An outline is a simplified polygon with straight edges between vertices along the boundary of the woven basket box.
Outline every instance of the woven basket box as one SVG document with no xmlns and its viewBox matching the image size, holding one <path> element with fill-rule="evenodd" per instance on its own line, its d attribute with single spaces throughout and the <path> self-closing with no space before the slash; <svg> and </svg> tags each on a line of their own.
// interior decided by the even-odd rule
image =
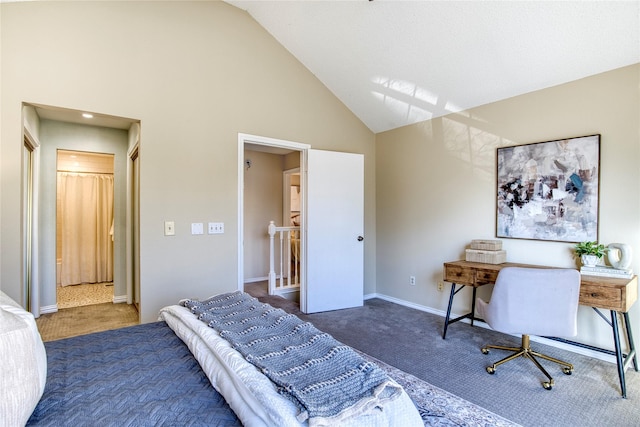
<svg viewBox="0 0 640 427">
<path fill-rule="evenodd" d="M 502 241 L 498 240 L 485 240 L 473 239 L 470 248 L 477 250 L 481 250 L 498 251 L 502 249 Z"/>
<path fill-rule="evenodd" d="M 500 264 L 506 262 L 506 251 L 502 250 L 486 250 L 466 249 L 465 253 L 465 257 L 466 261 L 477 262 L 491 264 Z"/>
</svg>

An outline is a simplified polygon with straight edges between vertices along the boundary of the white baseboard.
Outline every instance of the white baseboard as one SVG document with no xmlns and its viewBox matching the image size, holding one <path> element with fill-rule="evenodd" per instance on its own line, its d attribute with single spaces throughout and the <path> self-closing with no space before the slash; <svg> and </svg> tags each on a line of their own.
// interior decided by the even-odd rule
<svg viewBox="0 0 640 427">
<path fill-rule="evenodd" d="M 40 307 L 40 313 L 43 314 L 47 314 L 59 312 L 57 304 L 54 305 L 44 306 Z M 120 296 L 114 296 L 112 301 L 114 304 L 121 303 L 126 303 L 127 301 L 127 297 L 126 295 L 122 295 Z"/>
<path fill-rule="evenodd" d="M 40 307 L 40 313 L 42 314 L 46 314 L 58 312 L 58 308 L 57 304 L 53 305 L 45 306 Z"/>
<path fill-rule="evenodd" d="M 258 277 L 246 279 L 245 278 L 244 283 L 251 283 L 264 281 L 268 281 L 268 276 L 263 276 L 265 277 Z"/>
<path fill-rule="evenodd" d="M 582 355 L 595 358 L 601 360 L 615 364 L 617 363 L 615 356 L 607 354 L 581 347 L 541 337 L 531 336 L 531 341 L 537 342 L 564 350 L 570 351 Z M 380 299 L 422 311 L 438 315 L 442 317 L 446 317 L 446 311 L 438 310 L 393 297 L 377 293 L 364 295 L 364 299 L 380 298 Z M 474 321 L 474 326 L 481 327 L 487 329 L 491 329 L 485 322 L 479 321 Z M 455 318 L 462 315 L 451 312 L 451 318 Z M 470 319 L 464 319 L 460 321 L 470 324 Z M 515 337 L 519 337 L 521 335 L 513 334 L 508 334 Z"/>
</svg>

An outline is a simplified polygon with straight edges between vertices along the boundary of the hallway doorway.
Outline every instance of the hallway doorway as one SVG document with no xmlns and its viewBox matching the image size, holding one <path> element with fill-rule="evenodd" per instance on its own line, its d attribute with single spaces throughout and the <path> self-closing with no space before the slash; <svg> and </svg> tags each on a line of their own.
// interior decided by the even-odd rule
<svg viewBox="0 0 640 427">
<path fill-rule="evenodd" d="M 57 153 L 56 232 L 56 291 L 58 308 L 62 309 L 85 305 L 113 302 L 114 210 L 114 154 L 64 150 L 58 149 Z"/>
<path fill-rule="evenodd" d="M 25 214 L 23 219 L 24 237 L 23 246 L 33 254 L 31 263 L 25 256 L 25 277 L 34 279 L 26 282 L 29 288 L 24 291 L 31 296 L 31 312 L 37 317 L 80 306 L 85 307 L 107 306 L 116 311 L 131 303 L 133 272 L 132 266 L 137 264 L 131 243 L 138 240 L 138 230 L 132 230 L 131 217 L 131 205 L 138 194 L 132 195 L 129 189 L 131 182 L 129 159 L 130 150 L 140 145 L 140 121 L 132 119 L 57 107 L 23 103 L 24 136 L 33 139 L 36 147 L 33 163 L 33 206 L 28 203 L 28 192 L 24 191 Z M 105 259 L 104 254 L 110 255 L 96 270 L 94 275 L 87 278 L 84 271 L 75 271 L 65 266 L 65 258 L 73 259 L 90 251 L 83 249 L 70 254 L 65 254 L 64 221 L 60 224 L 57 217 L 64 218 L 58 207 L 58 191 L 63 185 L 58 179 L 59 172 L 71 175 L 94 175 L 104 177 L 99 181 L 108 181 L 113 188 L 108 192 L 111 206 L 101 220 L 104 224 L 98 240 L 102 242 L 100 259 Z M 58 301 L 58 287 L 82 294 L 67 296 L 70 301 Z M 93 157 L 94 169 L 78 168 L 84 155 Z M 58 167 L 58 152 L 68 154 L 67 163 Z M 74 223 L 86 220 L 86 208 L 82 207 L 83 216 L 66 222 Z M 109 165 L 107 171 L 96 158 L 106 159 Z M 25 220 L 31 215 L 34 219 L 31 223 Z M 82 237 L 87 231 L 75 232 Z M 83 301 L 73 301 L 79 297 Z"/>
<path fill-rule="evenodd" d="M 309 145 L 243 134 L 239 134 L 238 146 L 239 150 L 239 211 L 239 254 L 238 289 L 243 290 L 246 284 L 267 280 L 270 274 L 270 253 L 268 229 L 271 220 L 278 226 L 288 226 L 291 221 L 289 204 L 286 200 L 291 195 L 285 172 L 297 169 L 298 175 L 303 158 L 303 150 L 308 149 Z M 291 279 L 291 273 L 295 272 L 297 284 L 295 288 L 287 289 L 280 296 L 298 300 L 304 287 L 305 274 L 305 258 L 299 250 L 296 260 L 296 264 L 286 276 Z M 299 226 L 304 223 L 304 217 L 298 206 L 296 220 Z M 302 248 L 302 235 L 297 240 L 297 247 Z M 285 257 L 278 256 L 277 263 Z"/>
</svg>

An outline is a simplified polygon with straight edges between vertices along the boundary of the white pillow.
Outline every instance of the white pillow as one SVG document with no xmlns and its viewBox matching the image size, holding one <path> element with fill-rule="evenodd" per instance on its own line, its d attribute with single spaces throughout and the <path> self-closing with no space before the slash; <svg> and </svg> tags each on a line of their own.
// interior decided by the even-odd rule
<svg viewBox="0 0 640 427">
<path fill-rule="evenodd" d="M 47 364 L 45 348 L 33 316 L 0 290 L 0 415 L 0 426 L 24 426 L 41 398 L 45 386 L 47 370 Z"/>
</svg>

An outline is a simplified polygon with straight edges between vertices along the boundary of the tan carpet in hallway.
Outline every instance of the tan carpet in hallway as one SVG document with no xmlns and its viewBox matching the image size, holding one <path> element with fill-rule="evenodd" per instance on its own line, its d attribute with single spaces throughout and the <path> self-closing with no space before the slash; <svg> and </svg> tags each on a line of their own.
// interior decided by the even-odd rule
<svg viewBox="0 0 640 427">
<path fill-rule="evenodd" d="M 44 314 L 39 317 L 36 322 L 43 341 L 50 341 L 97 332 L 131 326 L 139 324 L 139 316 L 135 306 L 124 303 L 117 304 L 109 303 L 104 303 L 63 309 L 55 313 Z"/>
<path fill-rule="evenodd" d="M 114 292 L 113 283 L 110 282 L 106 283 L 86 284 L 66 286 L 57 286 L 57 303 L 58 309 L 65 309 L 73 307 L 96 304 L 109 303 L 113 302 Z"/>
</svg>

